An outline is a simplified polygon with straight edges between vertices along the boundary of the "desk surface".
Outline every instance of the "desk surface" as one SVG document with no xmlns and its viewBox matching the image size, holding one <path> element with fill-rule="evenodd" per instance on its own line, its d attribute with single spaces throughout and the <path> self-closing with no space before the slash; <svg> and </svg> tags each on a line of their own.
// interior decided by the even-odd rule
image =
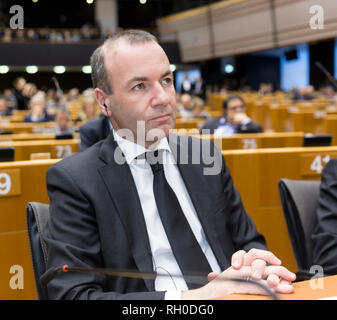
<svg viewBox="0 0 337 320">
<path fill-rule="evenodd" d="M 295 291 L 291 294 L 278 294 L 279 299 L 284 300 L 313 300 L 326 298 L 333 297 L 337 297 L 337 275 L 322 278 L 299 282 L 294 283 Z M 270 299 L 266 296 L 254 295 L 248 295 L 232 294 L 234 295 L 224 296 L 216 300 L 265 300 Z"/>
</svg>

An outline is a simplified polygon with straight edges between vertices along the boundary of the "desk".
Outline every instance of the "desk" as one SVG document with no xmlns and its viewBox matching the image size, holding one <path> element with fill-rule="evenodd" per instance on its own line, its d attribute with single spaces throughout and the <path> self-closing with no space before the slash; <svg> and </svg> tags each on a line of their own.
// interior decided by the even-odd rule
<svg viewBox="0 0 337 320">
<path fill-rule="evenodd" d="M 37 297 L 29 246 L 26 223 L 26 206 L 28 202 L 35 201 L 49 203 L 45 182 L 47 169 L 60 160 L 55 159 L 49 160 L 24 161 L 14 162 L 4 162 L 0 163 L 1 186 L 0 191 L 0 262 L 0 299 L 36 299 Z M 24 271 L 24 288 L 15 290 L 10 287 L 9 282 L 12 275 L 9 271 L 12 266 L 21 266 Z"/>
<path fill-rule="evenodd" d="M 65 140 L 39 140 L 17 141 L 10 141 L 12 142 L 4 141 L 0 141 L 0 147 L 15 147 L 14 158 L 15 161 L 19 161 L 30 160 L 31 154 L 36 153 L 50 153 L 52 159 L 62 158 L 78 151 L 79 139 L 67 139 Z"/>
<path fill-rule="evenodd" d="M 295 261 L 284 218 L 279 195 L 278 184 L 279 179 L 283 178 L 303 180 L 319 180 L 323 169 L 328 160 L 337 157 L 337 146 L 332 147 L 308 147 L 235 150 L 222 151 L 233 180 L 234 184 L 241 194 L 242 200 L 246 210 L 253 220 L 258 230 L 265 236 L 269 250 L 281 259 L 284 265 L 293 272 L 297 272 L 297 266 Z"/>
<path fill-rule="evenodd" d="M 310 280 L 294 283 L 295 291 L 291 294 L 278 294 L 279 299 L 284 300 L 313 300 L 337 296 L 337 275 L 333 275 L 335 276 L 331 276 L 318 279 Z M 235 294 L 231 295 L 225 296 L 215 299 L 216 300 L 268 300 L 270 297 L 259 295 L 246 295 Z M 318 286 L 319 282 L 317 281 L 321 281 L 322 285 L 322 289 Z M 313 289 L 316 287 L 318 289 Z"/>
</svg>

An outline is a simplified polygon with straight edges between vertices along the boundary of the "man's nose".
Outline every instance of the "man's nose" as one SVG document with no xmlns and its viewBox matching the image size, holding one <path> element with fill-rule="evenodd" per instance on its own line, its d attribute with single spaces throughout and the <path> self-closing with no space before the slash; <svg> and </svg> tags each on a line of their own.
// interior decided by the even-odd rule
<svg viewBox="0 0 337 320">
<path fill-rule="evenodd" d="M 153 89 L 154 90 L 153 95 L 152 102 L 152 106 L 166 105 L 170 103 L 170 95 L 168 91 L 168 89 L 166 89 L 160 84 L 156 84 Z"/>
</svg>

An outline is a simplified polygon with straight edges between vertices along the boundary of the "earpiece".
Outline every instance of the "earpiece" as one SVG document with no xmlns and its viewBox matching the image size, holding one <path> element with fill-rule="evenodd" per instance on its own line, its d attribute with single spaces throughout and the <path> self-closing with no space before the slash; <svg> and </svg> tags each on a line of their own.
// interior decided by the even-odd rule
<svg viewBox="0 0 337 320">
<path fill-rule="evenodd" d="M 108 109 L 105 103 L 103 103 L 104 108 L 105 106 L 105 110 L 107 114 L 108 115 L 109 115 L 108 110 Z"/>
</svg>

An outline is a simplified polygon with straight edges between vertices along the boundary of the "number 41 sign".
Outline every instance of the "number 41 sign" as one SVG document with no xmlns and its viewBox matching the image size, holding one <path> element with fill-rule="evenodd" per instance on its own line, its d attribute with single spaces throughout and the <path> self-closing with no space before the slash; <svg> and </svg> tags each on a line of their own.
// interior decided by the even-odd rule
<svg viewBox="0 0 337 320">
<path fill-rule="evenodd" d="M 301 176 L 316 176 L 321 175 L 322 172 L 325 166 L 330 160 L 332 158 L 337 157 L 337 153 L 331 153 L 327 154 L 321 153 L 323 154 L 302 154 L 301 157 L 300 168 L 300 172 Z"/>
</svg>

